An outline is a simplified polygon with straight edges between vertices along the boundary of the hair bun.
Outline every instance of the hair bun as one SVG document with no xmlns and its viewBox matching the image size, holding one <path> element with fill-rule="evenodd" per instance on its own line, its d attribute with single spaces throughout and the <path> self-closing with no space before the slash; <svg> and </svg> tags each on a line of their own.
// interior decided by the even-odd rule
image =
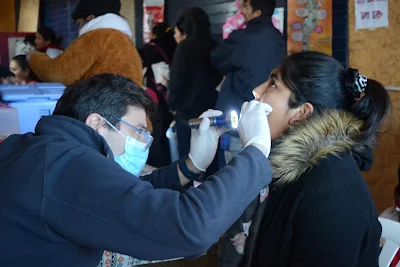
<svg viewBox="0 0 400 267">
<path fill-rule="evenodd" d="M 346 88 L 352 96 L 354 98 L 360 98 L 362 93 L 365 92 L 367 85 L 367 77 L 364 76 L 358 73 L 360 72 L 356 69 L 349 68 L 346 73 L 345 78 L 345 84 Z"/>
</svg>

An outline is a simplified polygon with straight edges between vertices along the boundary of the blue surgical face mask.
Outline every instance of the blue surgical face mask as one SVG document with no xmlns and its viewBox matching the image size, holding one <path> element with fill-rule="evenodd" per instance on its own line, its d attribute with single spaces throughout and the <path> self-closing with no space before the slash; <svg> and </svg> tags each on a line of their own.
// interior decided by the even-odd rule
<svg viewBox="0 0 400 267">
<path fill-rule="evenodd" d="M 145 144 L 133 138 L 128 136 L 125 141 L 125 152 L 123 155 L 115 157 L 115 161 L 124 169 L 134 175 L 138 177 L 145 166 L 146 162 L 147 162 L 149 153 L 149 149 L 145 149 Z"/>
<path fill-rule="evenodd" d="M 143 143 L 131 137 L 127 137 L 123 134 L 117 129 L 109 122 L 105 118 L 104 120 L 125 139 L 125 152 L 120 156 L 115 156 L 114 158 L 117 163 L 125 170 L 138 177 L 145 166 L 146 162 L 147 162 L 149 153 L 149 149 L 146 143 Z"/>
</svg>

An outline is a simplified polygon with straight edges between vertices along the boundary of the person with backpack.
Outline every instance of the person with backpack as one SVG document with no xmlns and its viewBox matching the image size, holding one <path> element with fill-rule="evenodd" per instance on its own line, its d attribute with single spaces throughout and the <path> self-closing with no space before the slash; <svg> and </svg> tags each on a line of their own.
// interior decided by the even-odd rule
<svg viewBox="0 0 400 267">
<path fill-rule="evenodd" d="M 173 37 L 173 31 L 166 23 L 161 23 L 154 26 L 150 35 L 151 40 L 148 44 L 144 45 L 141 52 L 144 68 L 146 68 L 146 72 L 144 75 L 147 91 L 153 98 L 157 104 L 158 108 L 156 114 L 150 118 L 153 126 L 153 131 L 154 141 L 149 154 L 148 164 L 155 167 L 163 167 L 171 163 L 168 138 L 166 136 L 166 132 L 173 119 L 173 115 L 169 112 L 169 108 L 166 101 L 166 87 L 161 84 L 155 77 L 155 74 L 153 68 L 157 65 L 163 65 L 168 69 L 172 61 L 173 55 L 176 47 L 176 43 Z"/>
<path fill-rule="evenodd" d="M 177 24 L 177 28 L 182 28 L 187 37 L 179 43 L 175 53 L 171 68 L 171 75 L 168 87 L 168 104 L 172 111 L 176 112 L 176 127 L 178 139 L 179 155 L 185 155 L 189 151 L 191 131 L 188 125 L 188 120 L 198 117 L 203 111 L 215 107 L 218 96 L 217 87 L 220 83 L 222 79 L 222 75 L 211 62 L 211 53 L 217 46 L 216 42 L 211 38 L 209 17 L 205 11 L 199 8 L 188 8 L 178 20 Z"/>
</svg>

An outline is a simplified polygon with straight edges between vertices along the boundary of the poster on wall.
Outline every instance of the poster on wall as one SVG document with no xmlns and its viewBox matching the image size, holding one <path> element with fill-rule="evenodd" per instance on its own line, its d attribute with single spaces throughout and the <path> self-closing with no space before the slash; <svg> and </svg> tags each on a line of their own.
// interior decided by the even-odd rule
<svg viewBox="0 0 400 267">
<path fill-rule="evenodd" d="M 17 47 L 20 43 L 24 43 L 24 41 L 25 37 L 12 37 L 8 38 L 9 61 L 11 61 L 13 57 L 15 57 L 17 54 Z M 22 54 L 24 53 L 19 53 Z"/>
<path fill-rule="evenodd" d="M 146 44 L 150 41 L 150 32 L 154 25 L 164 22 L 164 17 L 165 1 L 163 0 L 144 0 L 143 3 L 144 13 L 143 11 L 144 17 L 143 15 L 144 20 L 143 25 L 143 39 Z"/>
<path fill-rule="evenodd" d="M 284 8 L 276 8 L 274 11 L 273 18 L 272 16 L 273 25 L 282 33 L 283 33 L 284 27 Z"/>
<path fill-rule="evenodd" d="M 288 52 L 311 50 L 312 51 L 319 51 L 332 56 L 332 0 L 288 0 Z"/>
<path fill-rule="evenodd" d="M 388 18 L 388 0 L 355 0 L 355 10 L 356 26 L 356 30 L 363 29 L 373 29 L 381 27 L 388 27 L 389 23 Z"/>
</svg>

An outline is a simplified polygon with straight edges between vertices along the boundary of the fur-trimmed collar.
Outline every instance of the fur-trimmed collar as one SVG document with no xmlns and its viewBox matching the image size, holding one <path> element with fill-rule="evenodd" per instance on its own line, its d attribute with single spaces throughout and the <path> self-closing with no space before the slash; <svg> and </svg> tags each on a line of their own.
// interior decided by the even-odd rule
<svg viewBox="0 0 400 267">
<path fill-rule="evenodd" d="M 294 181 L 303 174 L 311 169 L 320 161 L 330 155 L 339 157 L 343 152 L 358 153 L 362 153 L 369 147 L 374 146 L 371 144 L 360 143 L 355 140 L 359 135 L 363 122 L 358 119 L 349 113 L 335 110 L 324 111 L 321 115 L 315 115 L 308 119 L 300 123 L 290 127 L 288 132 L 273 149 L 270 158 L 270 162 L 274 172 L 274 178 L 279 178 L 279 184 L 286 184 Z"/>
<path fill-rule="evenodd" d="M 131 39 L 133 35 L 129 25 L 124 18 L 121 17 L 115 14 L 113 14 L 109 13 L 98 17 L 92 20 L 82 27 L 82 28 L 79 32 L 79 36 L 81 36 L 91 31 L 99 29 L 112 29 L 117 30 L 127 35 L 128 35 Z"/>
</svg>

